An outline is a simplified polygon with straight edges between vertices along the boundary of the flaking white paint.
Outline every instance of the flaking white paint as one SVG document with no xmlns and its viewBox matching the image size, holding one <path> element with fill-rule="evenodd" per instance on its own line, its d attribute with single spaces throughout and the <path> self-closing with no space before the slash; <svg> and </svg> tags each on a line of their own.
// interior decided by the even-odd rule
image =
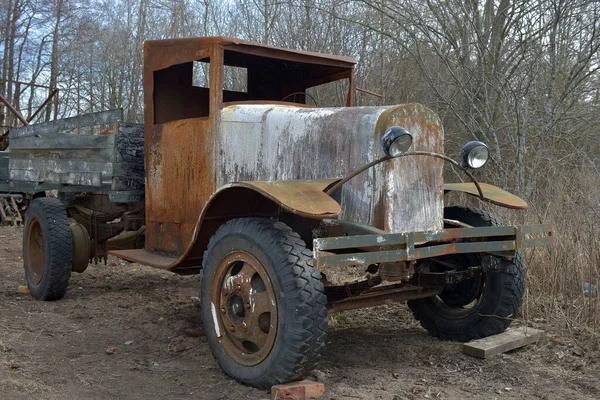
<svg viewBox="0 0 600 400">
<path fill-rule="evenodd" d="M 236 181 L 265 180 L 325 179 L 340 178 L 367 163 L 383 156 L 379 138 L 376 134 L 376 126 L 381 114 L 391 107 L 315 108 L 301 108 L 273 105 L 236 105 L 222 109 L 219 137 L 217 144 L 219 155 L 217 171 L 217 187 Z M 385 224 L 389 232 L 423 231 L 442 228 L 442 216 L 441 163 L 435 164 L 436 171 L 430 171 L 422 167 L 423 161 L 415 157 L 406 157 L 399 160 L 393 160 L 392 173 L 386 173 L 386 167 L 381 164 L 352 179 L 343 187 L 340 218 L 376 226 L 375 209 L 381 198 L 386 209 Z M 443 137 L 428 134 L 419 123 L 414 123 L 408 118 L 409 126 L 404 126 L 413 134 L 416 150 L 433 151 L 441 147 L 439 142 Z M 432 113 L 424 108 L 423 114 L 429 124 L 438 122 L 430 121 Z M 423 182 L 436 181 L 435 187 L 430 187 Z M 413 112 L 414 108 L 406 107 L 407 113 Z"/>
</svg>

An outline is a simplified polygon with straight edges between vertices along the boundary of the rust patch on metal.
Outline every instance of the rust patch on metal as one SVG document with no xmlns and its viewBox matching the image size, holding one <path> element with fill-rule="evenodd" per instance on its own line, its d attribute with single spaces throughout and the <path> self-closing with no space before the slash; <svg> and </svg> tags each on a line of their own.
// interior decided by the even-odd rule
<svg viewBox="0 0 600 400">
<path fill-rule="evenodd" d="M 213 166 L 212 159 L 212 139 L 209 133 L 210 121 L 204 118 L 198 118 L 166 123 L 154 129 L 147 147 L 148 182 L 146 188 L 147 225 L 146 248 L 162 250 L 179 255 L 183 253 L 191 240 L 197 217 L 211 194 L 215 189 L 214 177 L 210 172 Z"/>
<path fill-rule="evenodd" d="M 234 184 L 235 186 L 252 188 L 268 198 L 272 200 L 287 211 L 304 217 L 320 219 L 337 217 L 340 211 L 340 205 L 332 198 L 328 195 L 324 193 L 324 189 L 337 180 L 317 180 L 315 181 L 266 181 L 242 182 Z"/>
<path fill-rule="evenodd" d="M 215 328 L 227 354 L 242 365 L 251 366 L 259 364 L 268 356 L 275 343 L 277 332 L 278 322 L 277 301 L 273 285 L 265 268 L 255 257 L 248 253 L 241 251 L 234 251 L 223 258 L 217 267 L 211 287 L 211 312 L 214 320 Z"/>
<path fill-rule="evenodd" d="M 414 157 L 400 157 L 383 164 L 383 177 L 397 177 L 388 179 L 380 189 L 383 200 L 373 210 L 377 213 L 373 217 L 373 221 L 383 221 L 383 225 L 378 227 L 389 232 L 405 232 L 413 230 L 438 229 L 442 227 L 443 211 L 443 161 L 438 159 L 418 159 Z M 439 153 L 443 153 L 443 141 L 444 137 L 442 125 L 436 114 L 425 106 L 418 104 L 408 104 L 388 108 L 379 117 L 375 130 L 378 140 L 389 126 L 401 126 L 407 129 L 413 136 L 413 144 L 410 151 L 423 151 Z"/>
<path fill-rule="evenodd" d="M 155 253 L 142 249 L 135 249 L 133 250 L 111 250 L 109 254 L 128 261 L 142 264 L 161 269 L 168 269 L 178 258 Z"/>
<path fill-rule="evenodd" d="M 352 297 L 339 301 L 328 304 L 329 312 L 338 312 L 392 303 L 428 297 L 436 295 L 441 292 L 441 288 L 435 288 L 429 289 L 407 284 L 400 287 L 391 286 L 385 287 L 379 287 L 371 292 L 366 292 L 358 296 Z"/>
<path fill-rule="evenodd" d="M 30 278 L 33 283 L 37 284 L 42 280 L 45 270 L 45 242 L 40 221 L 36 218 L 32 218 L 26 233 L 28 246 L 25 250 L 28 254 L 26 268 L 28 269 Z"/>
<path fill-rule="evenodd" d="M 356 63 L 355 59 L 351 57 L 280 48 L 234 38 L 221 36 L 214 37 L 180 38 L 174 39 L 146 41 L 144 46 L 146 67 L 155 70 L 166 68 L 172 65 L 200 59 L 206 57 L 206 49 L 211 47 L 218 46 L 231 50 L 264 57 L 271 57 L 291 61 L 297 61 L 316 64 L 338 66 L 352 69 Z"/>
</svg>

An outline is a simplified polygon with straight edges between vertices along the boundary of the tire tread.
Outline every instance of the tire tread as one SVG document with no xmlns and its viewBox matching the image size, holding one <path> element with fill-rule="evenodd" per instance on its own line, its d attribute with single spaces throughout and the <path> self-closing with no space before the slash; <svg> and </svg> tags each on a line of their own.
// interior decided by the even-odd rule
<svg viewBox="0 0 600 400">
<path fill-rule="evenodd" d="M 462 342 L 478 339 L 496 334 L 506 330 L 512 321 L 516 317 L 521 306 L 525 288 L 525 270 L 521 253 L 516 251 L 516 256 L 512 261 L 504 263 L 506 267 L 500 270 L 489 270 L 485 273 L 498 274 L 497 278 L 502 280 L 502 288 L 500 297 L 495 300 L 496 304 L 493 316 L 485 316 L 480 323 L 472 329 L 457 331 L 450 327 L 446 328 L 439 318 L 432 318 L 428 299 L 420 299 L 408 301 L 408 305 L 416 319 L 420 322 L 421 326 L 431 334 L 444 340 L 452 340 Z M 501 225 L 500 221 L 494 216 L 482 210 L 473 207 L 453 206 L 453 211 L 472 218 L 478 219 L 482 226 L 497 226 Z"/>
<path fill-rule="evenodd" d="M 66 293 L 71 274 L 72 254 L 72 245 L 68 219 L 64 206 L 59 199 L 48 197 L 41 197 L 34 200 L 28 210 L 23 237 L 23 258 L 25 264 L 28 244 L 27 239 L 27 230 L 31 218 L 36 214 L 41 225 L 46 224 L 48 231 L 48 237 L 44 237 L 45 245 L 50 249 L 45 253 L 49 255 L 45 264 L 43 277 L 39 289 L 30 287 L 32 294 L 37 300 L 48 301 L 60 300 Z M 26 275 L 27 275 L 27 267 L 24 263 Z"/>
<path fill-rule="evenodd" d="M 210 240 L 204 257 L 200 280 L 203 281 L 206 264 L 210 254 L 218 242 L 226 235 L 232 233 L 249 235 L 256 242 L 266 246 L 264 250 L 280 260 L 277 270 L 282 287 L 288 299 L 288 306 L 286 310 L 291 320 L 289 334 L 278 359 L 268 373 L 258 379 L 244 382 L 259 388 L 269 388 L 273 385 L 302 378 L 314 369 L 320 360 L 324 351 L 328 322 L 327 317 L 326 298 L 320 272 L 312 266 L 312 254 L 298 234 L 285 224 L 274 220 L 261 218 L 242 218 L 229 221 L 220 227 Z M 210 346 L 214 357 L 219 359 L 216 349 Z M 224 368 L 225 372 L 232 374 Z"/>
</svg>

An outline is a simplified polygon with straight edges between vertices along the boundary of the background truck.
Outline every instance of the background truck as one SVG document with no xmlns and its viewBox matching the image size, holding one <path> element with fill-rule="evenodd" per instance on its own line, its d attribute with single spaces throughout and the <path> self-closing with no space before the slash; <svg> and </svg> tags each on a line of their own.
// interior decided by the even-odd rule
<svg viewBox="0 0 600 400">
<path fill-rule="evenodd" d="M 260 388 L 302 377 L 314 368 L 324 351 L 328 313 L 404 300 L 428 332 L 443 339 L 465 341 L 501 332 L 518 313 L 524 290 L 524 271 L 519 249 L 550 244 L 550 226 L 502 226 L 491 214 L 466 206 L 444 206 L 444 194 L 461 191 L 502 207 L 525 209 L 526 202 L 496 187 L 478 182 L 470 170 L 484 166 L 490 154 L 483 142 L 467 142 L 457 162 L 443 154 L 443 129 L 437 116 L 421 104 L 353 108 L 353 58 L 277 48 L 226 37 L 146 41 L 144 53 L 144 125 L 124 123 L 121 109 L 12 129 L 9 138 L 9 151 L 2 154 L 0 191 L 22 193 L 30 202 L 26 215 L 23 238 L 24 268 L 31 294 L 38 300 L 57 300 L 65 296 L 72 271 L 83 272 L 90 262 L 104 261 L 108 255 L 180 274 L 200 273 L 200 300 L 206 337 L 219 364 L 233 378 Z M 310 94 L 311 87 L 340 81 L 347 87 L 346 107 L 319 108 Z M 463 171 L 466 182 L 443 183 L 444 162 Z M 354 278 L 340 282 L 340 272 L 354 271 Z M 48 190 L 56 191 L 58 197 L 45 197 Z"/>
</svg>

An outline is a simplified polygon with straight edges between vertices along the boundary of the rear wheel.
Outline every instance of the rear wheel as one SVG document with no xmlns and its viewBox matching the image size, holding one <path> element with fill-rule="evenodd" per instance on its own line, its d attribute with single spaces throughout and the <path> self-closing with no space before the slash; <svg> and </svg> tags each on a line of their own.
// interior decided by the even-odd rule
<svg viewBox="0 0 600 400">
<path fill-rule="evenodd" d="M 48 301 L 61 299 L 65 294 L 71 274 L 72 258 L 72 247 L 70 230 L 66 212 L 63 205 L 57 198 L 38 198 L 32 201 L 27 211 L 23 237 L 23 255 L 26 280 L 32 296 L 38 300 Z"/>
<path fill-rule="evenodd" d="M 286 225 L 272 220 L 256 218 L 244 218 L 226 222 L 212 237 L 204 257 L 201 279 L 200 297 L 206 336 L 216 359 L 225 372 L 234 378 L 250 385 L 262 388 L 303 377 L 312 370 L 320 359 L 325 343 L 327 324 L 327 311 L 323 285 L 319 271 L 313 268 L 311 253 L 297 234 Z"/>
<path fill-rule="evenodd" d="M 454 265 L 458 271 L 477 266 L 483 267 L 483 273 L 455 284 L 447 285 L 438 296 L 408 301 L 408 306 L 424 328 L 431 334 L 445 340 L 466 341 L 489 336 L 504 331 L 516 316 L 521 305 L 524 292 L 524 268 L 521 256 L 518 251 L 516 257 L 510 260 L 485 254 L 462 254 L 443 257 L 444 265 Z M 444 212 L 444 217 L 476 227 L 500 225 L 496 218 L 481 210 L 472 207 L 447 207 Z"/>
</svg>

